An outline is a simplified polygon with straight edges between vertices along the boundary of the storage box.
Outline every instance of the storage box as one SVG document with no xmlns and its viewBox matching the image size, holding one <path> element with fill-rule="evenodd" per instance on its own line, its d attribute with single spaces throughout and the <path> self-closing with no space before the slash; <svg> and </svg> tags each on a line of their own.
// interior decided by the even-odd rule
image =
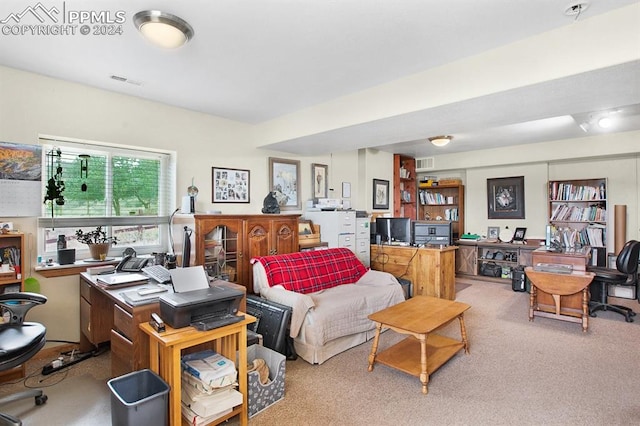
<svg viewBox="0 0 640 426">
<path fill-rule="evenodd" d="M 107 383 L 111 391 L 111 417 L 113 426 L 147 426 L 168 425 L 168 414 L 169 386 L 160 376 L 148 369 L 144 369 L 111 379 Z"/>
<path fill-rule="evenodd" d="M 316 225 L 310 222 L 310 228 L 312 231 L 312 233 L 299 233 L 298 237 L 300 246 L 310 246 L 315 244 L 319 244 L 321 241 L 321 236 L 320 225 Z M 306 226 L 305 229 L 309 229 Z"/>
<path fill-rule="evenodd" d="M 264 359 L 269 369 L 269 381 L 264 385 L 260 383 L 259 374 L 256 370 L 248 373 L 248 416 L 251 418 L 274 403 L 284 398 L 285 390 L 285 375 L 286 357 L 279 353 L 266 347 L 258 345 L 253 345 L 247 348 L 247 359 L 249 364 L 252 364 L 254 359 Z"/>
</svg>

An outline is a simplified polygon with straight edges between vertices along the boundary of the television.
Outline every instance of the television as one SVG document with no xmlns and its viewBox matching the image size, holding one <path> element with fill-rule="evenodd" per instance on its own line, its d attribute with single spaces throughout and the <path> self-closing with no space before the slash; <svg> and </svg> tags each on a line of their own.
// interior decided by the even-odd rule
<svg viewBox="0 0 640 426">
<path fill-rule="evenodd" d="M 452 245 L 452 225 L 451 221 L 412 221 L 412 244 L 417 245 Z"/>
<path fill-rule="evenodd" d="M 376 232 L 379 237 L 380 235 L 380 242 L 395 245 L 407 245 L 411 244 L 411 219 L 402 217 L 389 218 L 385 217 L 376 218 Z"/>
</svg>

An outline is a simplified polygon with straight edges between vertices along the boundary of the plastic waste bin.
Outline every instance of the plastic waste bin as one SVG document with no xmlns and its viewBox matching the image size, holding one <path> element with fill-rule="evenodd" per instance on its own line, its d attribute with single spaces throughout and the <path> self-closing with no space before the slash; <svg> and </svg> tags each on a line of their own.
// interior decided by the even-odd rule
<svg viewBox="0 0 640 426">
<path fill-rule="evenodd" d="M 113 426 L 147 426 L 168 425 L 168 404 L 170 387 L 160 376 L 148 369 L 144 369 L 108 380 L 108 385 L 111 391 L 111 417 Z"/>
</svg>

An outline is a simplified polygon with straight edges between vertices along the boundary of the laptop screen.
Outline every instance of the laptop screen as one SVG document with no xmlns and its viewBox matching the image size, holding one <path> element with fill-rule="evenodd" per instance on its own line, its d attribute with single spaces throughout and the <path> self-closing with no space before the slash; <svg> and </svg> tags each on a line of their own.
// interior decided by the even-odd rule
<svg viewBox="0 0 640 426">
<path fill-rule="evenodd" d="M 169 271 L 171 276 L 174 292 L 179 293 L 196 290 L 209 288 L 209 281 L 205 271 L 202 265 L 197 266 L 171 269 Z"/>
</svg>

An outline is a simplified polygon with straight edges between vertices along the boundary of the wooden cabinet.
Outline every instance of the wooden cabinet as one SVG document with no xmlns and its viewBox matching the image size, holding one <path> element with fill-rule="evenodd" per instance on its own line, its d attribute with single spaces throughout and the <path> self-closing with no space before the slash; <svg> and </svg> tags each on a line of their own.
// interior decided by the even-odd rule
<svg viewBox="0 0 640 426">
<path fill-rule="evenodd" d="M 24 240 L 24 233 L 13 233 L 0 234 L 0 254 L 2 257 L 2 263 L 8 265 L 8 270 L 4 271 L 0 271 L 0 293 L 19 292 L 24 290 L 24 253 L 25 249 Z"/>
<path fill-rule="evenodd" d="M 588 245 L 592 247 L 606 247 L 607 237 L 607 181 L 604 177 L 596 179 L 549 181 L 548 188 L 549 222 L 560 243 L 566 247 L 575 247 Z"/>
<path fill-rule="evenodd" d="M 196 265 L 203 265 L 210 275 L 240 284 L 246 287 L 248 293 L 253 293 L 252 269 L 249 262 L 252 257 L 298 252 L 298 215 L 264 215 L 195 215 L 196 244 Z"/>
<path fill-rule="evenodd" d="M 424 248 L 381 245 L 371 245 L 371 269 L 388 272 L 397 277 L 410 280 L 413 286 L 413 294 L 455 300 L 455 258 L 456 246 L 451 246 L 440 249 L 436 248 Z"/>
<path fill-rule="evenodd" d="M 457 184 L 452 185 L 450 184 L 434 186 L 430 186 L 426 183 L 419 183 L 419 201 L 418 220 L 448 220 L 452 222 L 452 231 L 454 240 L 459 238 L 464 232 L 464 186 Z"/>
<path fill-rule="evenodd" d="M 415 158 L 405 156 L 398 154 L 394 154 L 394 163 L 393 167 L 394 173 L 393 191 L 394 197 L 394 217 L 407 217 L 414 220 L 417 219 L 417 190 L 416 183 Z"/>
<path fill-rule="evenodd" d="M 533 266 L 532 254 L 539 246 L 539 241 L 535 240 L 531 240 L 529 244 L 496 243 L 483 241 L 459 240 L 456 261 L 456 274 L 474 277 L 487 281 L 501 282 L 503 283 L 510 282 L 512 277 L 511 272 L 513 268 L 520 267 Z M 483 265 L 487 263 L 493 263 L 502 267 L 502 272 L 500 277 L 494 277 L 482 275 Z"/>
<path fill-rule="evenodd" d="M 5 234 L 0 234 L 0 252 L 3 264 L 8 266 L 8 270 L 4 271 L 0 271 L 0 293 L 8 293 L 24 291 L 25 241 L 24 234 L 12 232 Z M 25 368 L 23 364 L 0 373 L 0 382 L 18 379 L 25 377 Z M 4 322 L 4 312 L 0 312 L 0 323 Z"/>
</svg>

